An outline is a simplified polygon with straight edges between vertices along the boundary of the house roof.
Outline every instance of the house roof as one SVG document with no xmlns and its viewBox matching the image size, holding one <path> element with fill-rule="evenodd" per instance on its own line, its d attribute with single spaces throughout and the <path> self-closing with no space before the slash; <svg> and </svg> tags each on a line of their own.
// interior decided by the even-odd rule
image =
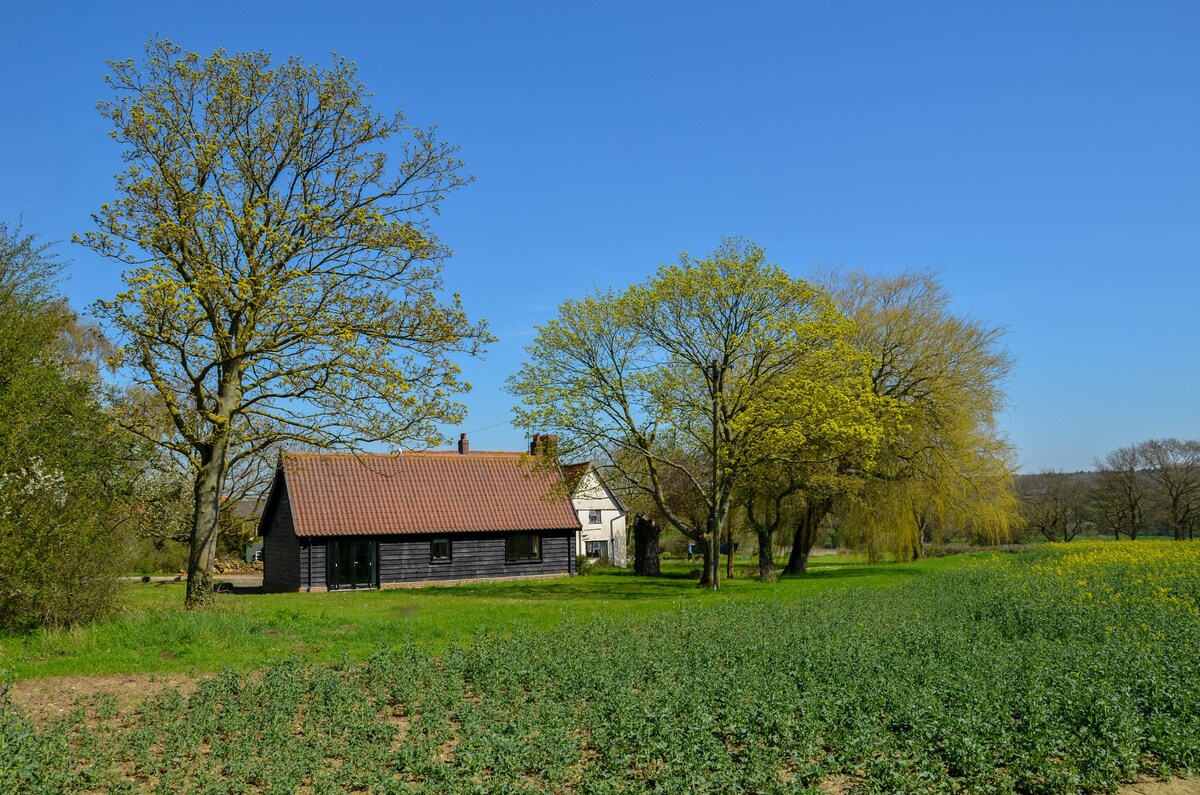
<svg viewBox="0 0 1200 795">
<path fill-rule="evenodd" d="M 586 473 L 592 466 L 591 462 L 586 461 L 578 463 L 562 465 L 561 467 L 564 479 L 572 493 L 577 489 L 582 479 Z"/>
<path fill-rule="evenodd" d="M 598 469 L 592 461 L 585 461 L 572 464 L 565 464 L 561 466 L 563 477 L 574 499 L 580 497 L 580 489 L 584 478 L 589 471 L 594 473 L 597 482 L 605 494 L 622 514 L 626 513 L 626 509 L 620 499 L 608 486 Z"/>
<path fill-rule="evenodd" d="M 301 536 L 372 535 L 423 533 L 580 529 L 580 524 L 557 468 L 537 467 L 527 454 L 473 451 L 466 454 L 436 451 L 381 455 L 312 453 L 284 453 L 282 464 L 296 535 Z"/>
</svg>

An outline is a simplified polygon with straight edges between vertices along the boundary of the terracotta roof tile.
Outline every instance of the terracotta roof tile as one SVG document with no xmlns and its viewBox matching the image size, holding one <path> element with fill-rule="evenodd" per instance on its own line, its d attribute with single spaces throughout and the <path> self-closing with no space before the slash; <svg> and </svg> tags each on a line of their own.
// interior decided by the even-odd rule
<svg viewBox="0 0 1200 795">
<path fill-rule="evenodd" d="M 562 476 L 557 469 L 536 469 L 527 455 L 517 453 L 473 452 L 466 454 L 436 451 L 393 455 L 284 453 L 283 464 L 296 533 L 300 536 L 363 535 L 421 533 L 580 529 L 579 519 L 562 485 Z"/>
</svg>

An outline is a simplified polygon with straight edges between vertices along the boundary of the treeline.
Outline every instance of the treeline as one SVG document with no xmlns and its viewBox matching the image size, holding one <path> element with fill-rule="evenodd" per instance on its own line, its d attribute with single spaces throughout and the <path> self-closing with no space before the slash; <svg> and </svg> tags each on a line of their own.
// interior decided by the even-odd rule
<svg viewBox="0 0 1200 795">
<path fill-rule="evenodd" d="M 1050 471 L 1018 478 L 1022 520 L 1026 531 L 1039 534 L 1048 540 L 1066 542 L 1080 535 L 1097 534 L 1132 540 L 1146 534 L 1168 535 L 1176 540 L 1194 540 L 1200 527 L 1200 440 L 1151 439 L 1114 450 L 1095 461 L 1095 472 L 1070 474 Z"/>
<path fill-rule="evenodd" d="M 115 610 L 120 575 L 153 562 L 175 568 L 183 565 L 192 505 L 190 483 L 180 470 L 153 445 L 122 427 L 131 415 L 152 405 L 136 393 L 120 390 L 106 380 L 106 360 L 113 350 L 98 326 L 81 320 L 57 290 L 63 266 L 51 247 L 20 227 L 0 222 L 0 628 L 18 630 L 41 626 L 64 626 L 96 620 Z M 230 513 L 228 541 L 245 544 L 245 530 Z"/>
</svg>

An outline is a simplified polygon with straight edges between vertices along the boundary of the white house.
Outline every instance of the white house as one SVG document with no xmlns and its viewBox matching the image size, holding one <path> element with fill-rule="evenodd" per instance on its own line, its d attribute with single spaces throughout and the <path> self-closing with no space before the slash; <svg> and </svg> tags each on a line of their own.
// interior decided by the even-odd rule
<svg viewBox="0 0 1200 795">
<path fill-rule="evenodd" d="M 578 515 L 582 530 L 578 536 L 578 554 L 586 555 L 590 558 L 609 558 L 615 566 L 628 566 L 628 555 L 626 535 L 626 511 L 615 495 L 607 488 L 594 465 L 590 463 L 582 463 L 563 467 L 564 475 L 571 488 L 571 501 Z"/>
</svg>

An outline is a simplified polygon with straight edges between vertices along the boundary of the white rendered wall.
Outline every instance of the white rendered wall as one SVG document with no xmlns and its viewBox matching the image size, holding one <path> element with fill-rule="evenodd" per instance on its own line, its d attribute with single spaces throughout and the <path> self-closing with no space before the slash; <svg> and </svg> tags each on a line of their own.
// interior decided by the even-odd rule
<svg viewBox="0 0 1200 795">
<path fill-rule="evenodd" d="M 572 503 L 577 511 L 582 527 L 579 537 L 577 554 L 586 554 L 586 541 L 603 541 L 608 543 L 609 557 L 616 566 L 628 566 L 626 535 L 626 518 L 618 503 L 600 481 L 594 470 L 589 469 L 582 478 L 572 498 Z M 591 511 L 599 511 L 599 522 L 589 521 Z"/>
</svg>

